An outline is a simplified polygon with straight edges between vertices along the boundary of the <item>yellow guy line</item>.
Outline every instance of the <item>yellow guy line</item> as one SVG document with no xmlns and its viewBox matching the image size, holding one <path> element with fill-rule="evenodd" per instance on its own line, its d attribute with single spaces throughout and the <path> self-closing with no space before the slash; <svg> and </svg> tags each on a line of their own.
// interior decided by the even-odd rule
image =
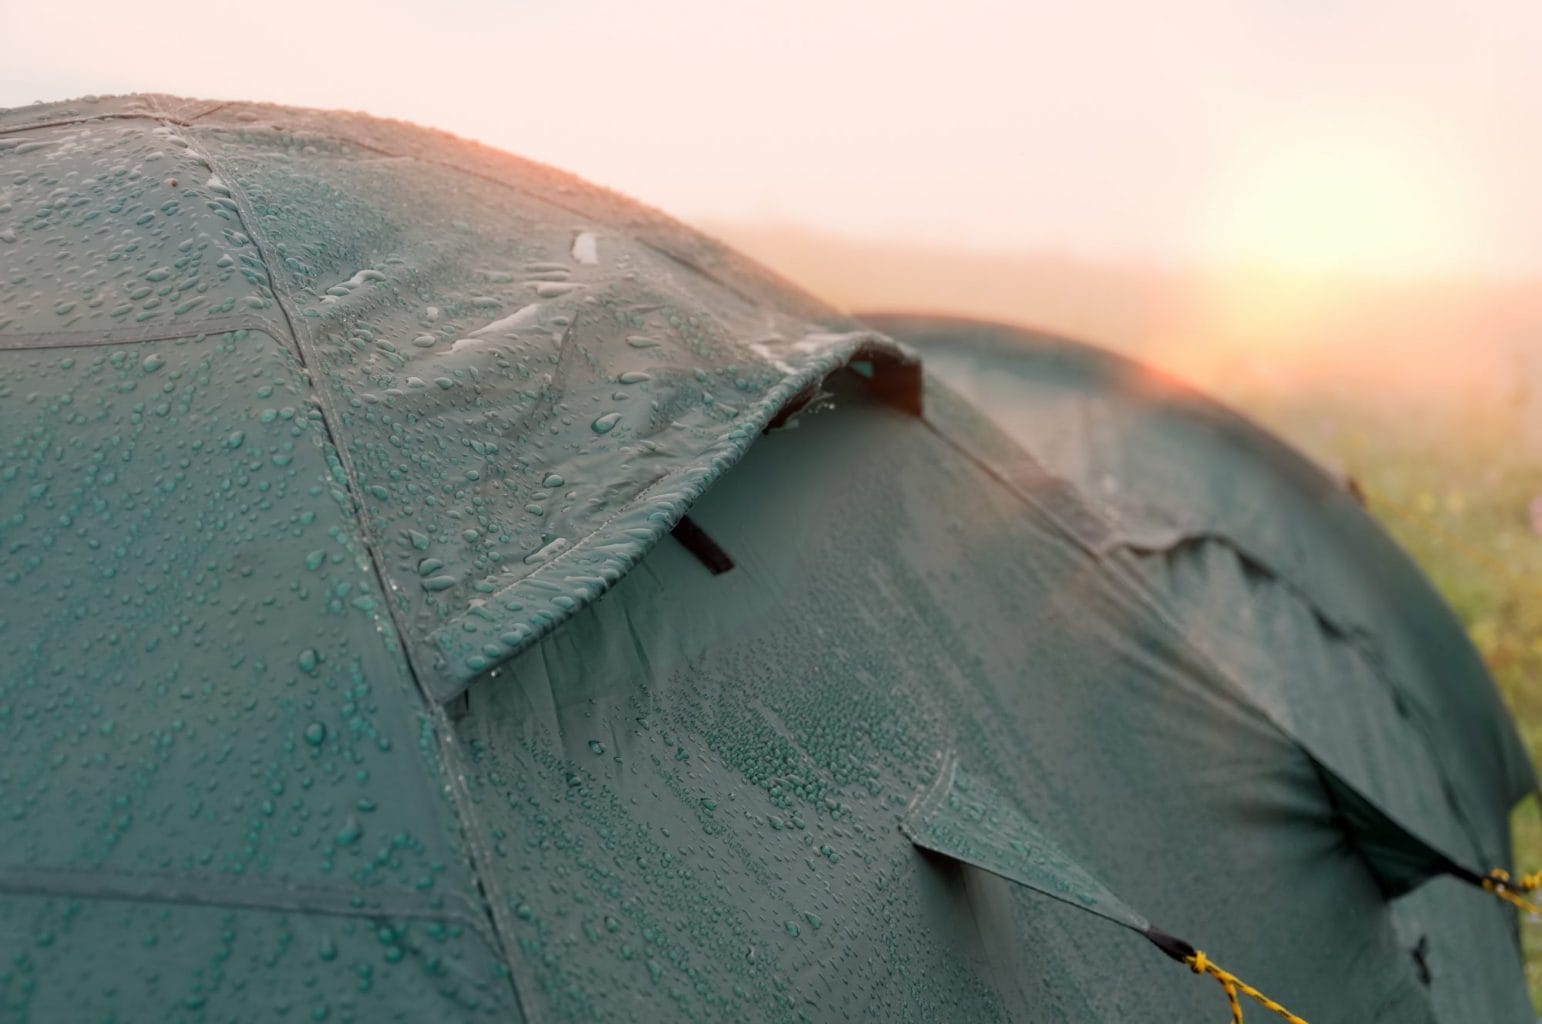
<svg viewBox="0 0 1542 1024">
<path fill-rule="evenodd" d="M 1525 898 L 1524 894 L 1532 893 L 1542 888 L 1542 871 L 1524 875 L 1513 881 L 1508 871 L 1495 868 L 1481 883 L 1483 888 L 1505 902 L 1525 913 L 1542 916 L 1542 907 Z"/>
<path fill-rule="evenodd" d="M 1218 981 L 1225 992 L 1230 1004 L 1232 1024 L 1244 1024 L 1243 1010 L 1238 992 L 1251 998 L 1267 1009 L 1283 1018 L 1291 1024 L 1308 1024 L 1305 1020 L 1292 1013 L 1283 1006 L 1212 962 L 1202 951 L 1197 950 L 1183 960 L 1194 973 L 1212 977 Z"/>
</svg>

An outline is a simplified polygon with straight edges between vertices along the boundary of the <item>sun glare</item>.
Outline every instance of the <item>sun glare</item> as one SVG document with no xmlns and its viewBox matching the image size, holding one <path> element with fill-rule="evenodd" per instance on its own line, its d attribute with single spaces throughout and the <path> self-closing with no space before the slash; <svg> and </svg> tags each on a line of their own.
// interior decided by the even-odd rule
<svg viewBox="0 0 1542 1024">
<path fill-rule="evenodd" d="M 1276 127 L 1257 136 L 1228 171 L 1216 192 L 1203 244 L 1209 261 L 1219 269 L 1269 269 L 1299 274 L 1337 276 L 1413 277 L 1465 270 L 1473 260 L 1470 207 L 1447 163 L 1427 147 L 1375 123 L 1299 123 Z"/>
</svg>

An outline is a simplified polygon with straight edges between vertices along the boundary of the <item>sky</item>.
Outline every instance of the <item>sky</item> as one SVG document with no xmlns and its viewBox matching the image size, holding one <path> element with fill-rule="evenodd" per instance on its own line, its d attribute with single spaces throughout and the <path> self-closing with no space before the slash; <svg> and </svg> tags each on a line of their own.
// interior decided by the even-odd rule
<svg viewBox="0 0 1542 1024">
<path fill-rule="evenodd" d="M 0 107 L 89 94 L 148 91 L 362 110 L 439 127 L 570 170 L 695 222 L 781 221 L 856 236 L 1188 267 L 1274 266 L 1297 272 L 1410 278 L 1456 274 L 1521 278 L 1542 274 L 1542 59 L 1542 7 L 1530 1 L 1467 5 L 1414 0 L 1171 0 L 1167 3 L 821 0 L 561 0 L 326 1 L 158 8 L 148 3 L 0 0 L 0 20 L 12 33 L 0 74 Z"/>
</svg>

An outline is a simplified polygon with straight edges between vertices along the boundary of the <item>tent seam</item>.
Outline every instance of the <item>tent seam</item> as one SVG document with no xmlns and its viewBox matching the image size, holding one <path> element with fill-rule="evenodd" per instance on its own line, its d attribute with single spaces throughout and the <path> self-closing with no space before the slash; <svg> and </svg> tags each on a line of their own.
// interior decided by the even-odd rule
<svg viewBox="0 0 1542 1024">
<path fill-rule="evenodd" d="M 244 189 L 234 174 L 220 174 L 230 190 L 237 215 L 258 254 L 298 356 L 313 400 L 318 406 L 329 443 L 339 460 L 351 500 L 354 525 L 366 550 L 396 636 L 396 647 L 424 705 L 422 711 L 432 724 L 446 786 L 460 831 L 465 840 L 467 864 L 490 920 L 498 954 L 504 966 L 512 968 L 512 928 L 488 896 L 489 888 L 481 876 L 491 860 L 480 835 L 471 828 L 470 804 L 458 766 L 453 730 L 441 705 L 433 700 L 412 657 L 412 646 L 401 626 L 379 553 L 371 535 L 351 457 L 342 443 L 336 413 L 324 389 L 318 385 L 306 355 L 306 344 L 289 309 L 291 292 L 274 272 L 265 251 L 268 240 L 252 212 Z M 522 1018 L 529 1020 L 511 968 L 508 973 L 509 987 Z M 218 174 L 221 168 L 213 157 L 190 139 L 190 148 Z"/>
<path fill-rule="evenodd" d="M 174 325 L 156 325 L 138 330 L 110 328 L 100 331 L 56 331 L 0 333 L 0 351 L 30 351 L 77 347 L 98 347 L 178 340 L 242 330 L 257 331 L 278 337 L 285 329 L 275 321 L 258 315 L 257 316 L 217 317 L 187 322 L 182 329 L 171 329 Z"/>
<path fill-rule="evenodd" d="M 498 947 L 484 920 L 480 922 L 470 901 L 452 894 L 450 901 L 464 905 L 462 910 L 434 904 L 445 897 L 425 898 L 409 892 L 383 892 L 360 904 L 358 895 L 329 887 L 297 886 L 281 881 L 270 881 L 260 886 L 229 876 L 204 877 L 114 870 L 99 872 L 75 869 L 0 866 L 0 892 L 21 895 L 271 911 L 275 913 L 319 913 L 329 916 L 377 919 L 394 917 L 464 924 L 495 951 Z M 156 893 L 136 890 L 130 883 L 171 885 L 175 891 Z"/>
</svg>

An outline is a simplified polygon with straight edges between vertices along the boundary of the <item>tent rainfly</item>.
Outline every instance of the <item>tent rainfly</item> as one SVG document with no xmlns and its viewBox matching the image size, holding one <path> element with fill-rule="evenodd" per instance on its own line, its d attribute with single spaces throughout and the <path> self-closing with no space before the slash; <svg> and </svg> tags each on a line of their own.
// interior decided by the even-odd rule
<svg viewBox="0 0 1542 1024">
<path fill-rule="evenodd" d="M 1335 481 L 1244 421 L 1138 367 L 1059 339 L 964 321 L 843 317 L 671 219 L 561 173 L 432 131 L 355 115 L 141 95 L 0 110 L 0 1020 L 158 1020 L 1195 1022 L 1279 1016 L 1319 1024 L 1529 1022 L 1514 907 L 1508 812 L 1537 779 L 1481 661 L 1428 583 Z"/>
</svg>

